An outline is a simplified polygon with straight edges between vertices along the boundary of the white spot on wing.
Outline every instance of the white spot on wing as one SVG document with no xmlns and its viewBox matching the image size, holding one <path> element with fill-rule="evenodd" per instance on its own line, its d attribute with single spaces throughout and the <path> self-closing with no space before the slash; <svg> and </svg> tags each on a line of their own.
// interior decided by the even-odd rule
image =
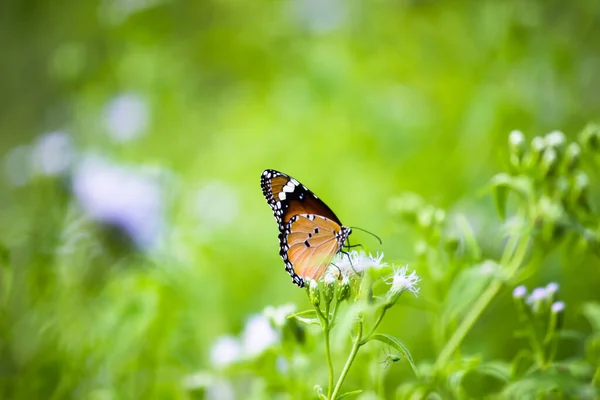
<svg viewBox="0 0 600 400">
<path fill-rule="evenodd" d="M 295 189 L 295 187 L 293 183 L 289 182 L 283 187 L 283 191 L 285 192 L 292 193 Z"/>
<path fill-rule="evenodd" d="M 281 191 L 278 195 L 279 199 L 283 201 L 284 200 L 286 199 L 286 193 L 282 191 L 282 193 Z"/>
</svg>

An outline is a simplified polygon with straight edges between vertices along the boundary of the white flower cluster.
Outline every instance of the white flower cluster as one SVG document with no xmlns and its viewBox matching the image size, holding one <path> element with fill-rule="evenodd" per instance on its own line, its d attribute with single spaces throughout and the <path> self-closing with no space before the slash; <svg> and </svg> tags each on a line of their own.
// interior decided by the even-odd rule
<svg viewBox="0 0 600 400">
<path fill-rule="evenodd" d="M 232 365 L 257 358 L 269 349 L 274 347 L 281 342 L 281 330 L 289 315 L 293 314 L 297 308 L 294 304 L 286 304 L 278 307 L 268 306 L 260 313 L 252 315 L 247 319 L 244 330 L 239 336 L 225 335 L 216 339 L 210 350 L 210 363 L 212 367 L 211 371 L 203 370 L 187 375 L 182 380 L 182 386 L 188 390 L 205 389 L 205 399 L 210 400 L 233 400 L 238 398 L 232 381 L 226 379 L 222 371 Z M 288 360 L 282 356 L 276 358 L 276 367 L 281 373 L 288 370 Z M 302 357 L 295 362 L 302 362 Z"/>
<path fill-rule="evenodd" d="M 252 315 L 248 318 L 243 332 L 239 337 L 228 335 L 222 336 L 217 339 L 211 348 L 210 357 L 212 366 L 218 369 L 224 368 L 235 363 L 256 358 L 281 341 L 280 332 L 279 328 L 283 327 L 288 316 L 295 312 L 296 308 L 294 304 L 286 304 L 278 307 L 267 306 L 262 313 Z"/>
<path fill-rule="evenodd" d="M 383 261 L 384 253 L 377 253 L 374 255 L 365 253 L 364 251 L 354 251 L 354 250 L 348 253 L 338 253 L 332 261 L 332 267 L 329 267 L 327 275 L 331 274 L 336 278 L 341 272 L 342 278 L 347 278 L 354 275 L 360 274 L 369 269 L 380 269 L 388 266 L 388 264 Z"/>
<path fill-rule="evenodd" d="M 328 270 L 324 277 L 325 282 L 337 279 L 341 276 L 343 282 L 354 276 L 361 276 L 365 271 L 372 270 L 379 270 L 390 266 L 387 262 L 383 261 L 384 253 L 368 254 L 363 251 L 350 251 L 352 252 L 339 254 L 332 260 L 332 265 Z M 408 272 L 408 266 L 398 267 L 392 265 L 393 275 L 384 280 L 390 285 L 388 293 L 388 297 L 391 302 L 395 302 L 400 294 L 406 291 L 412 292 L 417 297 L 419 290 L 418 284 L 420 281 L 416 271 Z"/>
<path fill-rule="evenodd" d="M 408 275 L 408 266 L 402 266 L 404 267 L 395 268 L 392 277 L 388 279 L 388 283 L 391 285 L 390 290 L 391 295 L 395 295 L 400 294 L 405 291 L 408 291 L 412 293 L 416 296 L 418 296 L 419 288 L 417 285 L 420 281 L 420 279 L 417 275 L 415 269 Z"/>
</svg>

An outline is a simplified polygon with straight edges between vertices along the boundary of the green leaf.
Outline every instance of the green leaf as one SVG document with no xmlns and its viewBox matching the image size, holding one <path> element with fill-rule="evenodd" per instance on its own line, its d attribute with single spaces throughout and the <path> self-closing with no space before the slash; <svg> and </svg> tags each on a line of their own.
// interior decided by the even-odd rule
<svg viewBox="0 0 600 400">
<path fill-rule="evenodd" d="M 491 361 L 493 362 L 484 363 L 474 366 L 474 368 L 466 371 L 460 381 L 460 386 L 461 390 L 456 394 L 461 397 L 465 397 L 464 394 L 467 394 L 468 398 L 488 398 L 501 391 L 510 380 L 511 373 L 509 364 L 499 361 Z M 460 396 L 462 392 L 463 396 Z"/>
<path fill-rule="evenodd" d="M 533 356 L 532 352 L 528 349 L 521 349 L 514 358 L 511 364 L 511 376 L 513 379 L 524 376 L 529 369 L 533 363 Z"/>
<path fill-rule="evenodd" d="M 511 377 L 511 365 L 505 362 L 501 361 L 491 361 L 482 364 L 476 368 L 481 372 L 494 377 L 501 381 L 508 382 Z"/>
<path fill-rule="evenodd" d="M 361 391 L 363 390 L 354 390 L 356 391 L 347 392 L 337 397 L 336 399 L 341 399 L 352 396 L 353 395 L 357 395 L 363 392 Z"/>
<path fill-rule="evenodd" d="M 580 393 L 581 383 L 567 371 L 551 370 L 543 372 L 539 371 L 531 373 L 526 377 L 520 380 L 511 383 L 505 387 L 502 394 L 502 398 L 515 399 L 532 398 L 582 398 L 576 394 Z"/>
<path fill-rule="evenodd" d="M 410 365 L 416 377 L 419 377 L 418 371 L 411 354 L 407 348 L 397 339 L 389 335 L 385 334 L 374 334 L 369 337 L 368 341 L 377 340 L 381 342 L 389 345 L 400 352 L 404 354 Z"/>
<path fill-rule="evenodd" d="M 557 336 L 561 339 L 567 340 L 582 341 L 585 339 L 586 335 L 582 332 L 576 331 L 577 330 L 572 330 L 565 329 L 559 331 L 561 332 L 557 332 Z"/>
<path fill-rule="evenodd" d="M 473 303 L 483 292 L 487 288 L 494 278 L 501 274 L 501 268 L 495 261 L 487 260 L 470 268 L 465 269 L 460 272 L 453 282 L 447 295 L 441 316 L 444 323 L 447 323 L 462 315 L 471 307 Z"/>
<path fill-rule="evenodd" d="M 596 332 L 600 332 L 600 303 L 595 303 L 589 302 L 591 303 L 586 303 L 583 307 L 583 313 L 592 327 Z"/>
<path fill-rule="evenodd" d="M 315 318 L 316 314 L 316 310 L 307 310 L 301 312 L 289 315 L 288 318 L 293 318 L 299 321 L 300 322 L 307 324 L 321 325 L 320 319 L 319 318 Z"/>
<path fill-rule="evenodd" d="M 6 265 L 10 264 L 10 252 L 6 246 L 4 244 L 0 242 L 0 265 Z"/>
<path fill-rule="evenodd" d="M 474 233 L 467 219 L 464 215 L 459 214 L 456 218 L 457 227 L 460 231 L 464 240 L 465 248 L 471 259 L 477 261 L 481 259 L 481 250 Z"/>
<path fill-rule="evenodd" d="M 590 380 L 594 373 L 594 369 L 591 364 L 584 359 L 578 359 L 574 358 L 554 363 L 556 367 L 561 370 L 568 371 L 570 375 L 574 377 L 583 381 L 587 381 Z M 599 358 L 594 358 L 597 360 Z"/>
<path fill-rule="evenodd" d="M 13 270 L 10 264 L 10 253 L 8 249 L 0 241 L 0 296 L 3 296 L 0 299 L 0 305 L 5 304 L 9 297 L 13 281 L 14 276 Z"/>
<path fill-rule="evenodd" d="M 9 266 L 0 265 L 0 294 L 1 296 L 0 301 L 0 305 L 5 304 L 8 300 L 11 290 L 14 276 L 13 271 Z"/>
<path fill-rule="evenodd" d="M 505 173 L 499 173 L 493 177 L 490 181 L 490 186 L 493 187 L 500 186 L 504 186 L 512 190 L 525 198 L 529 198 L 533 193 L 532 183 L 529 177 L 521 176 L 512 176 Z"/>
<path fill-rule="evenodd" d="M 317 318 L 309 318 L 299 317 L 297 316 L 294 318 L 300 322 L 310 325 L 310 324 L 314 325 L 321 326 L 321 321 Z"/>
<path fill-rule="evenodd" d="M 600 332 L 596 332 L 589 337 L 586 341 L 585 349 L 587 358 L 589 360 L 595 365 L 598 366 L 600 358 Z M 596 384 L 600 386 L 600 380 L 598 380 Z M 599 367 L 597 374 L 600 374 L 600 369 Z"/>
<path fill-rule="evenodd" d="M 506 215 L 506 206 L 509 190 L 507 185 L 500 184 L 493 186 L 493 194 L 495 206 L 498 213 L 501 219 L 505 221 Z"/>
<path fill-rule="evenodd" d="M 504 173 L 499 173 L 490 180 L 490 187 L 493 192 L 495 204 L 498 212 L 501 218 L 505 220 L 506 214 L 506 205 L 509 192 L 513 191 L 521 196 L 525 199 L 530 199 L 532 195 L 532 184 L 529 178 L 522 176 L 514 176 Z"/>
<path fill-rule="evenodd" d="M 316 315 L 316 311 L 314 309 L 310 309 L 308 310 L 303 311 L 293 314 L 289 315 L 288 318 L 290 318 L 298 316 L 312 316 Z"/>
</svg>

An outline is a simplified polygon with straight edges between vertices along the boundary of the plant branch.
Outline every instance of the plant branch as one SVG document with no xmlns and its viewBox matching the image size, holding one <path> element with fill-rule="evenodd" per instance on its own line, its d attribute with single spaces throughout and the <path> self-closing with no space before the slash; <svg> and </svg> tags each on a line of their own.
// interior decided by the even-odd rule
<svg viewBox="0 0 600 400">
<path fill-rule="evenodd" d="M 339 378 L 334 390 L 332 394 L 329 398 L 329 400 L 334 400 L 340 390 L 344 380 L 353 362 L 356 357 L 358 351 L 362 344 L 363 324 L 362 319 L 358 323 L 358 332 L 353 342 L 352 348 L 350 353 Z"/>
<path fill-rule="evenodd" d="M 326 310 L 326 318 L 323 325 L 323 330 L 325 338 L 325 347 L 329 373 L 328 386 L 328 399 L 330 395 L 333 387 L 334 372 L 330 348 L 330 332 L 329 309 L 329 303 L 327 303 Z M 337 303 L 336 306 L 337 309 Z"/>
<path fill-rule="evenodd" d="M 365 337 L 362 341 L 361 345 L 362 345 L 369 341 L 369 340 L 374 333 L 378 326 L 380 324 L 384 317 L 388 308 L 384 306 L 368 335 L 365 335 Z"/>
<path fill-rule="evenodd" d="M 440 353 L 435 363 L 435 369 L 440 370 L 445 366 L 462 342 L 465 337 L 472 328 L 478 319 L 490 303 L 498 293 L 502 287 L 503 281 L 495 280 L 490 285 L 477 300 L 444 347 Z M 524 260 L 529 244 L 530 239 L 526 236 L 517 236 L 510 239 L 501 260 L 506 267 L 507 272 L 506 279 L 510 280 L 516 273 Z"/>
</svg>

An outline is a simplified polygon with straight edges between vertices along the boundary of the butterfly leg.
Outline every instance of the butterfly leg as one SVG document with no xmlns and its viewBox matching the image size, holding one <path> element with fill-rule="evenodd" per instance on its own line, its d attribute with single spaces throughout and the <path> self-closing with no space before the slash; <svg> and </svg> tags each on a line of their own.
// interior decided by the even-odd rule
<svg viewBox="0 0 600 400">
<path fill-rule="evenodd" d="M 352 248 L 359 247 L 363 248 L 362 244 L 359 244 L 351 245 L 349 237 L 346 240 L 346 245 L 345 243 L 343 247 L 347 250 L 351 249 Z"/>
<path fill-rule="evenodd" d="M 342 272 L 340 268 L 334 263 L 333 262 L 329 265 L 335 267 L 338 271 L 338 273 L 340 277 L 342 276 Z"/>
<path fill-rule="evenodd" d="M 363 248 L 364 248 L 362 244 L 356 244 L 354 245 L 344 245 L 344 248 L 349 250 L 349 249 L 358 247 Z"/>
<path fill-rule="evenodd" d="M 361 275 L 354 267 L 352 263 L 352 261 L 349 253 L 343 250 L 341 250 L 339 251 L 347 257 L 351 267 L 355 274 L 359 276 Z"/>
</svg>

